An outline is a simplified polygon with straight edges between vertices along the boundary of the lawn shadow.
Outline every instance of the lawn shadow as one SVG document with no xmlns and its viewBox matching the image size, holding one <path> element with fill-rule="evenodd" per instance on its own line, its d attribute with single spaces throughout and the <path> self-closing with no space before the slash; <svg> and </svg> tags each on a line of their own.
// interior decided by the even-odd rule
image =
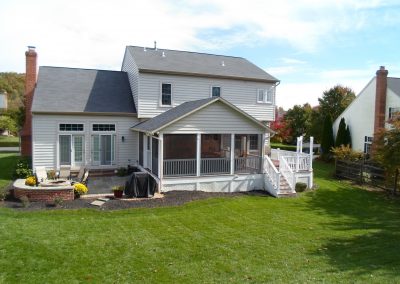
<svg viewBox="0 0 400 284">
<path fill-rule="evenodd" d="M 339 237 L 336 236 L 328 239 L 319 249 L 311 254 L 328 257 L 332 270 L 348 271 L 356 276 L 367 275 L 377 272 L 396 276 L 400 276 L 400 258 L 398 254 L 400 250 L 400 199 L 391 197 L 384 192 L 372 192 L 348 185 L 344 185 L 332 190 L 322 189 L 313 193 L 307 204 L 307 210 L 319 211 L 323 214 L 331 215 L 338 220 L 324 225 L 338 232 Z"/>
</svg>

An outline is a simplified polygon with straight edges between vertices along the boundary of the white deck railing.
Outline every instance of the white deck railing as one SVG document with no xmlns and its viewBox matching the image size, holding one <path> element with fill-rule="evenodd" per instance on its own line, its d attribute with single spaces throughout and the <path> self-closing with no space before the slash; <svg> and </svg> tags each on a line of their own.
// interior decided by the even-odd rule
<svg viewBox="0 0 400 284">
<path fill-rule="evenodd" d="M 196 176 L 197 172 L 197 159 L 167 159 L 163 161 L 163 168 L 164 176 Z M 200 175 L 209 175 L 230 174 L 231 168 L 231 160 L 226 158 L 202 158 L 200 162 Z M 242 157 L 234 159 L 234 173 L 261 173 L 261 157 L 255 156 L 250 156 L 248 157 Z"/>
<path fill-rule="evenodd" d="M 255 156 L 250 156 L 246 157 L 235 158 L 234 162 L 235 168 L 234 166 L 235 173 L 259 173 L 261 169 L 261 157 Z"/>
<path fill-rule="evenodd" d="M 280 178 L 281 174 L 280 173 L 274 165 L 271 159 L 267 156 L 265 156 L 264 163 L 264 167 L 265 173 L 269 179 L 270 183 L 275 191 L 276 191 L 276 195 L 280 193 Z"/>
<path fill-rule="evenodd" d="M 286 157 L 281 156 L 279 162 L 279 166 L 280 172 L 284 177 L 288 183 L 292 191 L 294 192 L 295 186 L 295 182 L 296 178 L 295 173 L 291 168 L 287 162 L 285 158 Z"/>
<path fill-rule="evenodd" d="M 195 176 L 196 174 L 196 159 L 167 159 L 169 160 L 164 160 L 164 164 L 163 166 L 164 172 L 164 176 Z"/>
<path fill-rule="evenodd" d="M 271 160 L 276 160 L 280 161 L 282 157 L 286 159 L 287 163 L 294 172 L 305 171 L 310 171 L 312 167 L 311 160 L 311 155 L 306 153 L 300 153 L 292 151 L 289 151 L 277 149 L 271 149 Z"/>
<path fill-rule="evenodd" d="M 201 169 L 200 173 L 208 175 L 209 174 L 229 174 L 230 172 L 230 166 L 231 162 L 230 159 L 224 158 L 202 158 L 201 161 Z"/>
</svg>

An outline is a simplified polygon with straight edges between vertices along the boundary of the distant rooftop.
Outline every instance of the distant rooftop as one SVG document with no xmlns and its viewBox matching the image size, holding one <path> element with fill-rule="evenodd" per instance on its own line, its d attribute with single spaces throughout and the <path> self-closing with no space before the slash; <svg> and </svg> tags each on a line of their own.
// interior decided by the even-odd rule
<svg viewBox="0 0 400 284">
<path fill-rule="evenodd" d="M 80 113 L 84 112 L 95 113 L 136 113 L 135 105 L 132 97 L 131 90 L 127 74 L 120 71 L 111 71 L 73 68 L 55 67 L 48 67 L 44 66 L 39 68 L 38 79 L 32 106 L 32 112 L 57 112 Z"/>
<path fill-rule="evenodd" d="M 133 46 L 128 46 L 127 49 L 133 57 L 140 71 L 145 72 L 165 73 L 197 76 L 218 77 L 258 81 L 269 82 L 274 83 L 280 81 L 246 59 L 238 57 L 201 53 L 164 49 L 158 49 Z"/>
<path fill-rule="evenodd" d="M 400 78 L 388 77 L 388 81 L 387 83 L 389 88 L 395 93 L 400 96 Z"/>
</svg>

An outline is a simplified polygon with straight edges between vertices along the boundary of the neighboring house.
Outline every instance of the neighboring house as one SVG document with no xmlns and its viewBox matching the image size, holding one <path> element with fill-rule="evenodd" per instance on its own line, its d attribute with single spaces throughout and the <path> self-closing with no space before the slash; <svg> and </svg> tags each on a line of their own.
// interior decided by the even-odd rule
<svg viewBox="0 0 400 284">
<path fill-rule="evenodd" d="M 29 134 L 29 119 L 32 127 L 32 155 L 33 167 L 40 166 L 57 170 L 62 165 L 69 165 L 76 170 L 83 165 L 94 171 L 112 171 L 119 167 L 136 164 L 146 169 L 156 178 L 162 191 L 174 190 L 239 191 L 268 188 L 276 195 L 279 190 L 280 177 L 273 184 L 265 178 L 264 155 L 271 131 L 267 125 L 275 118 L 275 89 L 279 81 L 244 58 L 172 50 L 127 46 L 121 71 L 113 71 L 52 67 L 40 67 L 36 88 L 36 74 L 26 74 L 35 82 L 27 82 L 26 94 L 34 93 L 31 112 L 27 114 L 25 134 Z M 27 52 L 27 73 L 34 71 L 28 66 L 31 59 L 37 56 L 32 46 Z"/>
<path fill-rule="evenodd" d="M 375 77 L 371 79 L 357 97 L 334 122 L 333 127 L 334 135 L 336 136 L 341 118 L 345 118 L 345 122 L 349 127 L 351 133 L 352 143 L 353 150 L 361 151 L 365 153 L 370 153 L 374 134 L 381 128 L 389 127 L 387 121 L 400 110 L 400 78 L 387 77 L 388 71 L 382 65 L 377 72 Z"/>
</svg>

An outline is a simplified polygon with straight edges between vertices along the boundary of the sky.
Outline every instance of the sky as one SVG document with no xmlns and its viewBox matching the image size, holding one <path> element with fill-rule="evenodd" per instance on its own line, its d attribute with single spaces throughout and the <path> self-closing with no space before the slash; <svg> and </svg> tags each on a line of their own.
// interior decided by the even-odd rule
<svg viewBox="0 0 400 284">
<path fill-rule="evenodd" d="M 284 0 L 275 1 L 265 0 L 186 0 L 106 0 L 55 0 L 51 1 L 39 0 L 1 0 L 0 5 L 0 72 L 25 72 L 25 53 L 28 45 L 36 46 L 39 66 L 56 66 L 120 70 L 126 45 L 147 46 L 151 48 L 156 40 L 159 48 L 184 50 L 244 57 L 280 80 L 280 84 L 277 88 L 277 105 L 287 109 L 299 104 L 309 103 L 314 106 L 325 91 L 337 84 L 351 87 L 357 95 L 374 75 L 379 66 L 385 66 L 391 77 L 400 77 L 400 1 L 382 0 Z"/>
</svg>

